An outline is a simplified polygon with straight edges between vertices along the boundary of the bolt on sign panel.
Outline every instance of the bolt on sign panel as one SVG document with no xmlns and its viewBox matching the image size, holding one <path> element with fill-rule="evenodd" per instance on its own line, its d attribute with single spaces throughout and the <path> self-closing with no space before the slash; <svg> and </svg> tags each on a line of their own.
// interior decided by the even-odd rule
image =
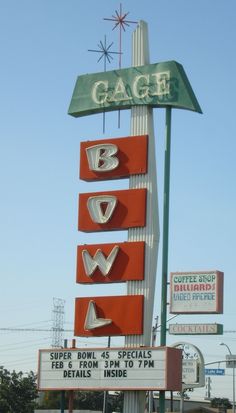
<svg viewBox="0 0 236 413">
<path fill-rule="evenodd" d="M 75 319 L 74 332 L 75 336 L 108 336 L 142 334 L 143 328 L 143 295 L 130 295 L 128 296 L 118 296 L 96 297 L 86 297 L 76 298 L 75 303 Z"/>
<path fill-rule="evenodd" d="M 117 230 L 139 227 L 144 227 L 146 222 L 146 188 L 134 189 L 115 191 L 84 193 L 79 195 L 79 215 L 78 230 L 86 232 L 96 231 Z"/>
<path fill-rule="evenodd" d="M 147 173 L 147 154 L 148 136 L 145 135 L 120 138 L 114 138 L 91 141 L 81 142 L 80 151 L 80 179 L 88 181 L 124 178 L 136 174 L 143 174 Z"/>
<path fill-rule="evenodd" d="M 144 278 L 145 242 L 130 242 L 87 245 L 79 245 L 77 248 L 77 259 L 76 282 L 79 283 L 101 283 L 122 282 L 130 280 L 143 280 Z"/>
</svg>

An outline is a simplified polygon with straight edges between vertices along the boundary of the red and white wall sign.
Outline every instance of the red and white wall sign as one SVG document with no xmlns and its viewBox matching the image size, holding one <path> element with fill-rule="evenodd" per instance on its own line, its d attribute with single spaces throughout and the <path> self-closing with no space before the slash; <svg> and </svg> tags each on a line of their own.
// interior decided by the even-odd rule
<svg viewBox="0 0 236 413">
<path fill-rule="evenodd" d="M 87 232 L 111 230 L 119 230 L 137 227 L 144 227 L 146 220 L 146 189 L 136 189 L 90 193 L 84 193 L 79 195 L 79 215 L 78 230 Z"/>
<path fill-rule="evenodd" d="M 128 296 L 117 296 L 95 297 L 84 297 L 76 299 L 75 308 L 75 336 L 112 336 L 119 335 L 142 334 L 143 328 L 143 295 L 130 295 Z"/>
<path fill-rule="evenodd" d="M 148 139 L 147 135 L 118 138 L 83 142 L 82 141 L 80 149 L 80 179 L 88 181 L 113 179 L 120 178 L 129 177 L 130 175 L 147 173 L 147 151 Z"/>
<path fill-rule="evenodd" d="M 104 244 L 84 245 L 77 246 L 77 262 L 76 279 L 77 283 L 100 283 L 121 282 L 133 280 L 143 280 L 144 278 L 145 242 L 129 242 Z"/>
</svg>

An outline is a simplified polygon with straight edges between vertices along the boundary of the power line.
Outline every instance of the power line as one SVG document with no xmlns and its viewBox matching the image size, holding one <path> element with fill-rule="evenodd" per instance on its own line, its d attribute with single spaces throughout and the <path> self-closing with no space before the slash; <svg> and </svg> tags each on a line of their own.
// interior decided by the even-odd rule
<svg viewBox="0 0 236 413">
<path fill-rule="evenodd" d="M 62 332 L 72 332 L 75 330 L 69 329 L 65 329 L 61 328 L 57 329 L 53 328 L 47 329 L 27 328 L 14 328 L 8 327 L 10 328 L 0 328 L 0 331 L 8 331 L 31 332 L 51 332 L 57 330 L 55 331 Z"/>
</svg>

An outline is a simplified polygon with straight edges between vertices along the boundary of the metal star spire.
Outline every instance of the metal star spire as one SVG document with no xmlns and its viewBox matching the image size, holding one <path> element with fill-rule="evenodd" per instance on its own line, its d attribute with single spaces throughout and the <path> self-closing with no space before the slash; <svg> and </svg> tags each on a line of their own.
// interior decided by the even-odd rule
<svg viewBox="0 0 236 413">
<path fill-rule="evenodd" d="M 104 44 L 101 40 L 98 44 L 98 48 L 100 48 L 96 50 L 94 49 L 88 49 L 88 51 L 93 52 L 99 53 L 102 55 L 98 58 L 97 62 L 101 61 L 101 59 L 104 59 L 104 71 L 106 71 L 106 62 L 111 63 L 111 60 L 113 60 L 113 54 L 120 54 L 120 52 L 110 51 L 112 50 L 110 50 L 113 44 L 113 42 L 108 45 L 107 46 L 106 36 L 104 36 Z"/>
<path fill-rule="evenodd" d="M 115 23 L 113 28 L 112 30 L 117 29 L 115 28 L 119 27 L 119 51 L 120 55 L 119 60 L 119 68 L 121 68 L 121 64 L 122 44 L 122 30 L 125 31 L 125 28 L 131 24 L 137 24 L 137 22 L 135 21 L 127 20 L 126 17 L 128 16 L 129 12 L 123 13 L 122 10 L 122 4 L 120 4 L 120 11 L 115 10 L 115 15 L 111 15 L 113 16 L 110 18 L 104 18 L 104 20 L 111 21 L 112 21 Z"/>
<path fill-rule="evenodd" d="M 106 71 L 106 62 L 111 63 L 111 60 L 113 60 L 113 54 L 120 54 L 120 52 L 110 51 L 112 50 L 110 50 L 113 44 L 113 42 L 108 45 L 107 46 L 106 34 L 104 37 L 104 44 L 100 39 L 100 42 L 98 44 L 98 49 L 88 49 L 88 51 L 98 53 L 100 54 L 100 56 L 97 61 L 98 62 L 100 62 L 103 58 L 104 62 L 104 71 Z M 105 110 L 103 113 L 103 133 L 105 133 Z"/>
</svg>

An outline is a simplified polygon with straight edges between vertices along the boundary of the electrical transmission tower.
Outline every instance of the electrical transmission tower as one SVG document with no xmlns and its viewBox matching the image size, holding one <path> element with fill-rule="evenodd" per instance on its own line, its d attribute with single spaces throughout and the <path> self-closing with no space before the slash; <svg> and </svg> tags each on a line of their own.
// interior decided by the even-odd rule
<svg viewBox="0 0 236 413">
<path fill-rule="evenodd" d="M 64 317 L 65 311 L 64 313 L 65 300 L 57 298 L 53 298 L 53 304 L 52 319 L 53 323 L 52 330 L 52 347 L 57 348 L 63 347 L 63 343 L 64 323 Z"/>
</svg>

